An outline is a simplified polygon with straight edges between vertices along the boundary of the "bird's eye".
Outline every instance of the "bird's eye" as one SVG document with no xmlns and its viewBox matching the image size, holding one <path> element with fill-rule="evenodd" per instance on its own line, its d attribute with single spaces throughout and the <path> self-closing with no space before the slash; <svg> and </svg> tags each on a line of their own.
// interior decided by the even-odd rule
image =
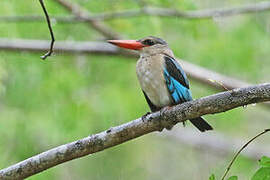
<svg viewBox="0 0 270 180">
<path fill-rule="evenodd" d="M 149 45 L 150 46 L 154 45 L 154 41 L 150 39 L 147 39 L 143 42 L 145 45 Z"/>
</svg>

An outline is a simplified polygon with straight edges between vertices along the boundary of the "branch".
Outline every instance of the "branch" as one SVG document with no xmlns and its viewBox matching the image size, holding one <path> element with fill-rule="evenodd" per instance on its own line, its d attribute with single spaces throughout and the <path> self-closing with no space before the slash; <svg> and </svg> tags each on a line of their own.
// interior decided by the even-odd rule
<svg viewBox="0 0 270 180">
<path fill-rule="evenodd" d="M 121 39 L 122 37 L 122 36 L 109 27 L 107 26 L 102 22 L 98 21 L 95 19 L 87 18 L 91 16 L 90 12 L 87 11 L 83 9 L 78 5 L 68 1 L 64 0 L 56 0 L 58 3 L 64 7 L 74 15 L 77 19 L 81 19 L 89 23 L 89 25 L 95 29 L 107 38 L 110 39 Z"/>
<path fill-rule="evenodd" d="M 51 37 L 51 42 L 49 51 L 44 55 L 40 57 L 43 59 L 44 60 L 53 53 L 53 47 L 55 39 L 54 36 L 53 31 L 51 25 L 50 18 L 48 14 L 45 6 L 43 2 L 43 0 L 39 0 L 39 1 L 41 5 L 43 10 L 46 17 L 46 19 L 48 26 Z"/>
<path fill-rule="evenodd" d="M 220 93 L 171 107 L 171 108 L 153 113 L 124 124 L 109 129 L 100 133 L 86 137 L 82 139 L 60 146 L 37 155 L 4 169 L 0 170 L 0 179 L 20 179 L 28 177 L 67 161 L 98 152 L 144 135 L 156 131 L 161 131 L 167 127 L 172 127 L 176 124 L 184 121 L 188 119 L 192 119 L 207 114 L 211 114 L 223 112 L 246 105 L 270 100 L 270 83 L 267 83 L 248 87 Z"/>
<path fill-rule="evenodd" d="M 23 16 L 0 16 L 0 22 L 14 23 L 21 22 L 43 22 L 44 18 L 43 16 L 35 15 L 25 15 Z M 76 18 L 77 17 L 71 16 L 52 16 L 49 18 L 53 21 L 55 21 L 61 23 L 71 23 L 86 22 L 85 20 Z"/>
<path fill-rule="evenodd" d="M 102 42 L 86 42 L 64 41 L 58 41 L 55 43 L 54 50 L 55 52 L 76 53 L 80 54 L 83 53 L 94 54 L 92 53 L 99 54 L 115 54 L 119 53 L 118 48 L 110 45 L 110 44 Z M 35 51 L 37 52 L 46 50 L 47 46 L 50 42 L 45 40 L 36 40 L 14 39 L 10 39 L 0 38 L 0 49 L 4 50 L 13 51 Z"/>
<path fill-rule="evenodd" d="M 57 0 L 70 11 L 74 10 L 73 14 L 77 13 L 76 17 L 72 16 L 56 16 L 51 18 L 55 20 L 60 23 L 73 23 L 95 21 L 106 20 L 110 20 L 118 18 L 126 18 L 142 16 L 149 16 L 172 17 L 176 17 L 190 19 L 206 19 L 220 17 L 230 16 L 242 14 L 252 13 L 256 13 L 270 10 L 270 2 L 259 2 L 257 3 L 244 5 L 236 7 L 229 8 L 215 9 L 197 10 L 189 11 L 182 11 L 174 9 L 166 8 L 148 7 L 144 7 L 140 9 L 123 10 L 118 12 L 113 12 L 101 13 L 93 15 L 84 12 L 83 15 L 79 12 L 77 6 L 76 8 L 68 2 L 61 0 Z M 0 16 L 0 21 L 5 22 L 39 22 L 43 20 L 43 16 L 31 15 L 29 16 Z M 112 35 L 111 33 L 107 34 L 105 30 L 104 35 L 108 37 Z"/>
</svg>

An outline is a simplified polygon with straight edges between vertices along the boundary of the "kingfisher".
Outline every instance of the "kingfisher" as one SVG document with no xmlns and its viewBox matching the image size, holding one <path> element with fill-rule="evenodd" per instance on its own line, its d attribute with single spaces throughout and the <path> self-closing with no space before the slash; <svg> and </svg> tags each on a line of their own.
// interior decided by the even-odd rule
<svg viewBox="0 0 270 180">
<path fill-rule="evenodd" d="M 152 112 L 160 111 L 163 108 L 168 107 L 185 102 L 192 100 L 192 97 L 187 76 L 177 60 L 175 59 L 172 51 L 165 40 L 153 36 L 149 36 L 138 40 L 108 40 L 108 42 L 119 47 L 139 51 L 140 57 L 136 65 L 136 73 L 142 90 L 146 100 Z M 214 129 L 201 117 L 197 117 L 199 118 L 190 119 L 191 123 L 202 132 Z"/>
</svg>

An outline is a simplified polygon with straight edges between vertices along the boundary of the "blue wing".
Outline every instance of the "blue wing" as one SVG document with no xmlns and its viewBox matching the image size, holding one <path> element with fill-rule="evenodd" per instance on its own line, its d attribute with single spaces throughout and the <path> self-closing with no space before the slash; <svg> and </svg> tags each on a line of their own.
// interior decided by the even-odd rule
<svg viewBox="0 0 270 180">
<path fill-rule="evenodd" d="M 174 104 L 178 104 L 184 102 L 192 100 L 191 91 L 190 93 L 189 87 L 189 83 L 187 77 L 185 73 L 181 67 L 176 60 L 171 57 L 167 56 L 164 56 L 165 64 L 163 71 L 167 87 L 170 94 L 174 102 Z"/>
<path fill-rule="evenodd" d="M 174 104 L 177 104 L 192 100 L 191 91 L 190 93 L 189 87 L 189 83 L 187 77 L 185 73 L 177 61 L 173 58 L 169 56 L 165 55 L 164 58 L 165 62 L 163 71 L 167 87 L 168 90 L 174 102 Z M 207 130 L 212 130 L 213 128 L 201 117 L 199 117 L 194 119 L 190 119 L 191 123 L 195 126 L 201 131 L 203 132 Z"/>
</svg>

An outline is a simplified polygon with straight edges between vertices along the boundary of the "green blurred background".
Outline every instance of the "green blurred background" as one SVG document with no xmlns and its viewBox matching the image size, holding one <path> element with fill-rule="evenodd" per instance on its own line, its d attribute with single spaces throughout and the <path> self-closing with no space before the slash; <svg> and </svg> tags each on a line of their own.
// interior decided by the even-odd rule
<svg viewBox="0 0 270 180">
<path fill-rule="evenodd" d="M 139 117 L 149 110 L 137 81 L 135 70 L 136 61 L 129 58 L 109 55 L 75 55 L 58 53 L 44 61 L 39 58 L 42 53 L 20 52 L 11 52 L 0 50 L 0 168 L 3 168 L 51 148 L 104 130 L 110 127 L 119 125 Z M 192 63 L 254 84 L 269 81 L 270 26 L 270 12 L 252 14 L 206 20 L 188 20 L 179 18 L 141 17 L 105 21 L 109 26 L 129 38 L 137 39 L 150 35 L 161 37 L 167 41 L 177 57 L 185 59 Z M 233 154 L 219 156 L 207 151 L 201 151 L 183 143 L 176 142 L 172 139 L 162 138 L 155 133 L 147 135 L 101 152 L 57 166 L 28 179 L 120 179 L 154 179 L 158 180 L 167 179 L 173 180 L 186 179 L 191 180 L 206 179 L 214 172 L 218 177 L 222 175 Z M 245 108 L 238 108 L 228 112 L 215 115 L 204 116 L 213 126 L 217 132 L 223 133 L 225 137 L 247 139 L 263 129 L 269 126 L 269 109 L 258 105 Z M 0 23 L 0 38 L 50 39 L 46 22 L 30 23 Z M 247 0 L 228 1 L 214 0 L 153 0 L 145 2 L 149 5 L 163 7 L 176 8 L 180 10 L 194 10 L 218 7 L 230 7 L 255 1 Z M 54 23 L 53 29 L 57 40 L 92 41 L 103 41 L 103 37 L 84 23 L 73 24 Z M 76 0 L 80 5 L 94 13 L 139 8 L 139 3 L 135 0 Z M 38 1 L 2 0 L 0 8 L 0 16 L 17 15 L 44 15 Z M 242 179 L 248 179 L 258 167 L 256 161 L 245 157 L 240 157 L 232 168 L 231 173 L 237 175 Z M 194 99 L 216 93 L 216 90 L 198 82 L 191 80 L 191 88 Z M 53 0 L 44 0 L 50 15 L 69 15 L 71 14 Z M 266 136 L 258 141 L 265 146 L 269 143 L 270 138 Z M 199 133 L 192 127 L 195 135 Z M 179 131 L 184 128 L 179 124 Z"/>
</svg>

